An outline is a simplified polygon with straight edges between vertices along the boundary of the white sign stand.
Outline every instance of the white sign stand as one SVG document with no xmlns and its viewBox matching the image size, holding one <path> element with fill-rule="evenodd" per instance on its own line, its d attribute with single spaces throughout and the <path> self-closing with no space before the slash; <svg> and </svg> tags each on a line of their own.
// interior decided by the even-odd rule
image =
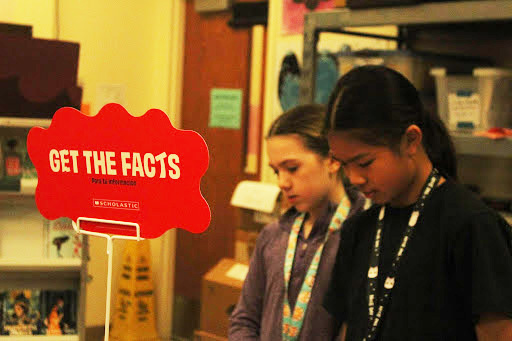
<svg viewBox="0 0 512 341">
<path fill-rule="evenodd" d="M 105 332 L 104 341 L 109 341 L 110 314 L 111 288 L 112 276 L 113 243 L 114 239 L 134 240 L 139 241 L 145 239 L 140 237 L 140 226 L 136 223 L 119 221 L 84 217 L 79 217 L 76 223 L 72 220 L 73 227 L 76 233 L 83 234 L 105 238 L 107 239 L 107 249 L 108 261 L 106 303 Z M 133 226 L 136 230 L 136 236 L 130 236 L 112 235 L 84 230 L 80 228 L 80 221 L 103 223 L 116 225 Z"/>
</svg>

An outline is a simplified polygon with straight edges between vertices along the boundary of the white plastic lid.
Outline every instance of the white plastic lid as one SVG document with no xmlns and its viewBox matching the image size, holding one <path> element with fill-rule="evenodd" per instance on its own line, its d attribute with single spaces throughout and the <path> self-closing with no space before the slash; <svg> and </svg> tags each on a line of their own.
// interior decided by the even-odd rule
<svg viewBox="0 0 512 341">
<path fill-rule="evenodd" d="M 512 69 L 502 68 L 476 68 L 472 71 L 474 76 L 485 77 L 512 77 Z"/>
<path fill-rule="evenodd" d="M 430 71 L 430 75 L 439 77 L 446 76 L 446 69 L 444 68 L 431 68 Z"/>
</svg>

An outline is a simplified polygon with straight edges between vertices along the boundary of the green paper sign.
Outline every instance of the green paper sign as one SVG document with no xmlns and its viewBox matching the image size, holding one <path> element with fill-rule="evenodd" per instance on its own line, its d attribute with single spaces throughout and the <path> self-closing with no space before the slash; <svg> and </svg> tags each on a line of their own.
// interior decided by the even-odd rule
<svg viewBox="0 0 512 341">
<path fill-rule="evenodd" d="M 212 89 L 210 96 L 210 118 L 209 127 L 217 127 L 233 129 L 240 129 L 242 101 L 242 89 Z"/>
</svg>

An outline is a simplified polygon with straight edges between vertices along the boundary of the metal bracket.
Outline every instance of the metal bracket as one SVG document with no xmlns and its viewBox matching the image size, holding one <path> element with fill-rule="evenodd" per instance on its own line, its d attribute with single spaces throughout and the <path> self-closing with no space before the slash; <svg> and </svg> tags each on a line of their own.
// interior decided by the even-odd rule
<svg viewBox="0 0 512 341">
<path fill-rule="evenodd" d="M 76 224 L 73 220 L 72 223 L 73 227 L 77 234 L 85 234 L 105 238 L 107 239 L 108 269 L 107 275 L 106 308 L 104 341 L 108 341 L 109 337 L 110 319 L 111 283 L 112 285 L 112 269 L 113 247 L 113 240 L 117 239 L 134 240 L 139 241 L 145 239 L 140 237 L 140 227 L 138 223 L 111 220 L 85 217 L 78 217 Z M 83 221 L 102 223 L 117 225 L 125 225 L 135 227 L 136 231 L 136 236 L 131 236 L 111 235 L 104 233 L 94 232 L 81 229 L 79 224 Z"/>
</svg>

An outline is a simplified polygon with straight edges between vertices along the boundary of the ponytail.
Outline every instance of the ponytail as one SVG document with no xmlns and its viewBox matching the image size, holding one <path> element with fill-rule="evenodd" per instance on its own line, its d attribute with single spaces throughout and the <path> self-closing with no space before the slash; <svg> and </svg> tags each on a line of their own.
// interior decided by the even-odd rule
<svg viewBox="0 0 512 341">
<path fill-rule="evenodd" d="M 442 175 L 453 180 L 457 180 L 457 165 L 455 148 L 452 140 L 444 124 L 441 120 L 438 115 L 428 113 L 424 111 L 423 115 L 422 130 L 424 138 L 423 144 L 427 154 L 433 165 L 440 171 Z"/>
</svg>

